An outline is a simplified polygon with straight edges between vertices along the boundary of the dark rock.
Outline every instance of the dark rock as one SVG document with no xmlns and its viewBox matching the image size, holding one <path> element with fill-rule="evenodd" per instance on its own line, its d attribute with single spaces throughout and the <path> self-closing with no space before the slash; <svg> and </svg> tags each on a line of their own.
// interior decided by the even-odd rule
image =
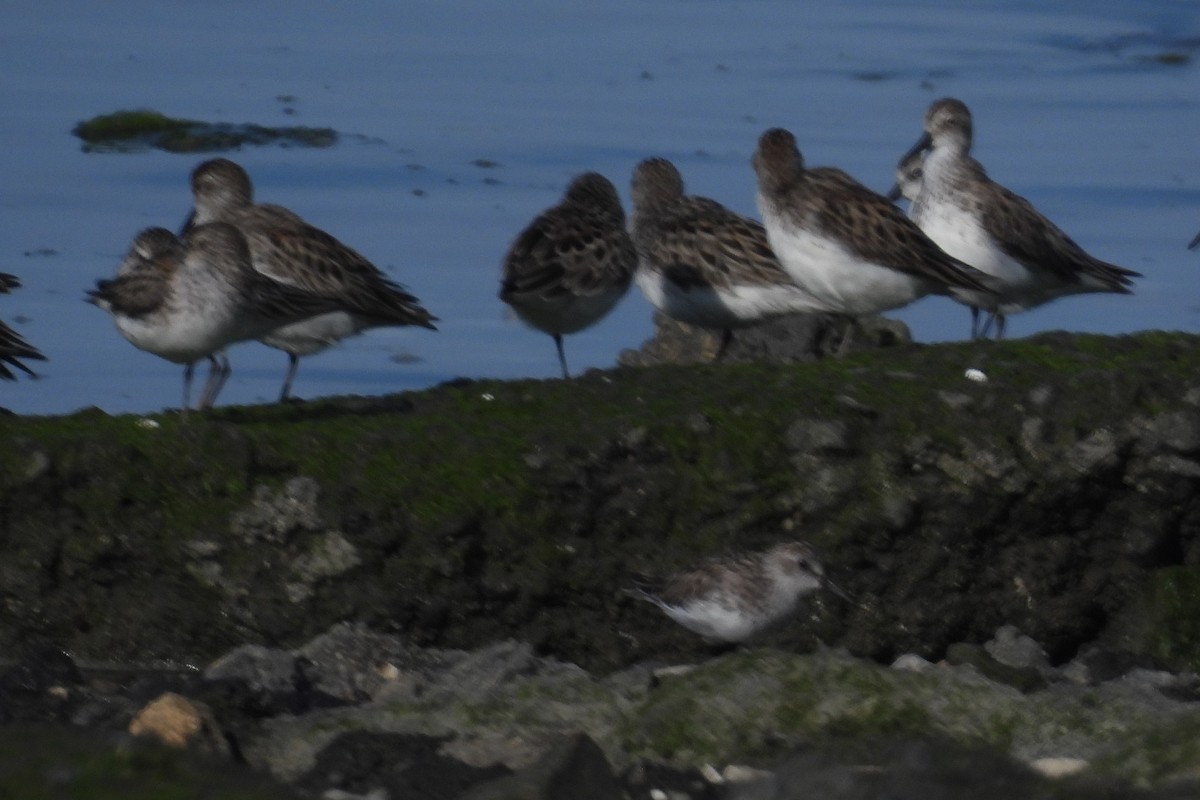
<svg viewBox="0 0 1200 800">
<path fill-rule="evenodd" d="M 8 725 L 0 727 L 0 798 L 70 798 L 74 800 L 98 800 L 116 797 L 139 800 L 169 797 L 237 798 L 244 800 L 298 800 L 301 796 L 296 790 L 241 765 L 185 750 L 170 749 L 149 739 L 138 739 L 124 734 L 41 725 Z"/>
<path fill-rule="evenodd" d="M 389 799 L 420 798 L 424 800 L 455 800 L 472 786 L 508 775 L 511 771 L 500 765 L 483 768 L 473 767 L 438 753 L 443 740 L 427 736 L 357 731 L 340 735 L 319 753 L 316 766 L 296 782 L 297 786 L 311 792 L 316 796 L 328 796 L 331 789 L 355 795 L 373 796 L 382 790 Z"/>
<path fill-rule="evenodd" d="M 984 748 L 938 739 L 905 737 L 861 742 L 833 742 L 803 751 L 784 762 L 771 777 L 751 785 L 732 790 L 730 800 L 803 800 L 807 798 L 836 798 L 840 800 L 959 800 L 965 796 L 976 800 L 1059 800 L 1066 798 L 1113 800 L 1187 797 L 1197 786 L 1180 786 L 1149 793 L 1114 779 L 1089 780 L 1072 778 L 1052 780 L 1037 774 L 1024 765 Z"/>
<path fill-rule="evenodd" d="M 709 782 L 696 768 L 684 769 L 656 762 L 642 762 L 629 767 L 621 777 L 622 784 L 626 792 L 632 800 L 661 800 L 664 796 L 668 798 L 688 798 L 688 800 L 719 800 L 724 794 L 721 786 Z"/>
<path fill-rule="evenodd" d="M 143 109 L 120 111 L 94 117 L 77 124 L 71 132 L 81 140 L 83 152 L 136 152 L 154 148 L 175 152 L 211 152 L 236 150 L 246 145 L 285 144 L 293 146 L 328 147 L 336 143 L 339 135 L 332 129 L 297 126 L 271 127 L 254 124 L 211 123 L 168 117 L 156 111 Z"/>
<path fill-rule="evenodd" d="M 840 348 L 843 337 L 850 336 L 850 343 L 845 352 L 849 353 L 890 347 L 911 342 L 911 334 L 902 322 L 878 317 L 870 317 L 855 321 L 823 314 L 798 314 L 734 332 L 733 339 L 722 358 L 724 363 L 762 362 L 804 363 L 830 356 Z M 656 311 L 654 315 L 656 334 L 637 350 L 625 350 L 618 356 L 620 366 L 648 366 L 658 364 L 687 364 L 712 362 L 720 346 L 722 333 L 687 325 Z"/>
<path fill-rule="evenodd" d="M 1054 334 L 1017 341 L 898 347 L 802 364 L 743 363 L 593 372 L 571 381 L 457 381 L 423 392 L 373 400 L 332 398 L 298 405 L 220 409 L 184 424 L 169 415 L 151 430 L 132 418 L 89 413 L 63 418 L 0 417 L 0 442 L 20 442 L 0 464 L 0 608 L 0 653 L 48 639 L 89 660 L 201 664 L 244 643 L 289 650 L 346 619 L 448 653 L 516 638 L 543 654 L 602 673 L 650 659 L 688 660 L 707 653 L 696 638 L 619 594 L 632 572 L 666 573 L 710 554 L 761 548 L 786 537 L 811 538 L 856 603 L 811 602 L 768 642 L 804 651 L 824 640 L 886 664 L 905 651 L 938 661 L 953 642 L 986 642 L 1002 625 L 1013 625 L 1043 646 L 1051 664 L 1066 663 L 1093 642 L 1150 655 L 1171 670 L 1200 664 L 1195 564 L 1200 564 L 1200 476 L 1194 475 L 1196 336 L 1153 332 L 1118 338 Z M 307 695 L 355 704 L 373 691 L 364 671 Z M 937 396 L 946 392 L 971 397 L 971 408 L 953 413 Z M 986 384 L 965 378 L 966 365 L 987 372 Z M 297 681 L 314 681 L 299 660 Z"/>
<path fill-rule="evenodd" d="M 1046 681 L 1037 669 L 1030 667 L 1018 667 L 1002 663 L 991 656 L 986 649 L 977 645 L 958 643 L 947 648 L 946 661 L 955 666 L 969 665 L 974 667 L 991 680 L 1011 686 L 1025 693 L 1036 691 L 1045 687 Z"/>
<path fill-rule="evenodd" d="M 847 424 L 843 421 L 837 420 L 833 421 L 820 419 L 799 419 L 790 425 L 785 434 L 785 441 L 788 447 L 798 453 L 817 453 L 844 454 L 851 452 L 850 433 Z"/>
<path fill-rule="evenodd" d="M 462 796 L 462 800 L 621 800 L 623 794 L 606 758 L 595 742 L 585 735 L 577 734 L 549 752 L 534 765 L 513 775 L 478 785 Z"/>
<path fill-rule="evenodd" d="M 59 719 L 69 714 L 75 705 L 71 692 L 74 687 L 82 683 L 83 679 L 73 659 L 59 647 L 45 643 L 31 645 L 17 662 L 0 671 L 0 722 L 7 723 L 15 721 L 46 721 Z"/>
</svg>

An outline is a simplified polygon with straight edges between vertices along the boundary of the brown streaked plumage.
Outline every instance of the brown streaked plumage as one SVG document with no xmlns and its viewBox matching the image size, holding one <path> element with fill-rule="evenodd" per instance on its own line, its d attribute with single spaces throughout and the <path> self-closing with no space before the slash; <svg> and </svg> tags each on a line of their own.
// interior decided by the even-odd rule
<svg viewBox="0 0 1200 800">
<path fill-rule="evenodd" d="M 633 177 L 633 239 L 638 252 L 639 265 L 635 280 L 651 303 L 671 317 L 690 324 L 724 331 L 719 358 L 731 339 L 733 330 L 791 314 L 827 310 L 792 280 L 776 258 L 760 223 L 737 214 L 710 198 L 684 194 L 684 183 L 675 165 L 663 158 L 650 158 L 638 164 Z"/>
<path fill-rule="evenodd" d="M 792 133 L 779 127 L 763 133 L 752 161 L 758 180 L 758 202 L 771 245 L 790 275 L 801 285 L 840 313 L 852 316 L 871 314 L 905 305 L 926 294 L 955 294 L 962 291 L 987 292 L 986 277 L 943 252 L 898 207 L 836 168 L 806 168 Z"/>
<path fill-rule="evenodd" d="M 190 178 L 196 205 L 186 227 L 218 220 L 235 225 L 247 239 L 254 269 L 275 280 L 326 300 L 336 310 L 277 328 L 262 337 L 262 342 L 288 353 L 289 365 L 279 400 L 288 399 L 300 356 L 317 352 L 346 337 L 376 326 L 415 325 L 435 330 L 436 318 L 422 307 L 416 297 L 381 272 L 362 255 L 282 206 L 253 203 L 253 188 L 246 170 L 228 159 L 212 159 L 197 166 Z"/>
<path fill-rule="evenodd" d="M 824 586 L 845 598 L 845 594 L 824 577 L 824 569 L 814 549 L 806 543 L 794 541 L 779 544 L 765 551 L 724 558 L 713 558 L 693 569 L 677 573 L 659 582 L 640 582 L 627 593 L 656 605 L 673 620 L 709 639 L 730 642 L 743 641 L 793 612 L 801 597 Z"/>
<path fill-rule="evenodd" d="M 17 376 L 9 367 L 15 367 L 31 377 L 37 377 L 36 373 L 20 360 L 46 360 L 45 356 L 5 323 L 0 320 L 0 378 L 8 380 L 16 380 Z M 0 273 L 0 294 L 6 294 L 20 287 L 20 281 L 16 276 L 6 273 Z"/>
<path fill-rule="evenodd" d="M 555 342 L 564 379 L 570 377 L 561 338 L 595 324 L 612 309 L 628 289 L 637 261 L 636 251 L 625 227 L 625 214 L 613 184 L 601 174 L 590 172 L 574 177 L 559 204 L 539 214 L 514 240 L 504 257 L 499 298 L 510 306 L 524 322 L 550 335 Z"/>
<path fill-rule="evenodd" d="M 901 163 L 924 153 L 921 190 L 912 215 L 925 232 L 945 250 L 993 278 L 994 295 L 976 297 L 972 303 L 988 310 L 996 324 L 997 338 L 1003 338 L 1006 316 L 1070 294 L 1101 292 L 1128 294 L 1133 280 L 1141 274 L 1094 258 L 1042 214 L 1029 201 L 990 179 L 981 164 L 969 155 L 973 137 L 973 120 L 965 103 L 950 97 L 933 102 L 924 114 L 923 133 L 916 145 L 902 157 Z M 985 335 L 991 319 L 984 326 L 979 335 Z"/>
<path fill-rule="evenodd" d="M 192 226 L 182 240 L 163 228 L 151 228 L 140 232 L 118 267 L 116 278 L 98 280 L 96 288 L 89 292 L 87 300 L 111 314 L 120 333 L 134 346 L 184 366 L 183 411 L 190 407 L 190 388 L 195 361 L 206 357 L 210 363 L 210 373 L 197 407 L 202 410 L 212 406 L 231 370 L 223 349 L 234 342 L 256 338 L 280 325 L 331 310 L 330 302 L 281 284 L 254 271 L 245 239 L 235 227 L 220 222 Z"/>
</svg>

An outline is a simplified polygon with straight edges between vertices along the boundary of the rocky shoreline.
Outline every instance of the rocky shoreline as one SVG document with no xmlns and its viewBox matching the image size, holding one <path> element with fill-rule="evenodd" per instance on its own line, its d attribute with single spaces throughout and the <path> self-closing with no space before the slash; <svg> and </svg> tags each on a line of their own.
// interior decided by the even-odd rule
<svg viewBox="0 0 1200 800">
<path fill-rule="evenodd" d="M 955 797 L 969 777 L 972 797 L 1198 797 L 1197 693 L 1200 493 L 1200 337 L 1150 331 L 1128 338 L 1051 334 L 1014 342 L 894 346 L 832 362 L 629 367 L 564 381 L 460 381 L 420 393 L 219 411 L 184 423 L 175 415 L 0 418 L 0 599 L 0 767 L 40 737 L 62 737 L 60 750 L 131 776 L 133 763 L 204 780 L 261 782 L 262 797 L 737 797 L 864 797 Z M 621 592 L 634 573 L 673 570 L 704 554 L 761 547 L 784 537 L 812 541 L 853 602 L 814 594 L 795 619 L 748 648 L 722 654 Z M 166 694 L 200 710 L 184 752 L 126 741 L 130 725 Z M 67 781 L 89 773 L 56 762 L 45 768 Z M 182 767 L 172 759 L 200 759 L 208 768 Z"/>
</svg>

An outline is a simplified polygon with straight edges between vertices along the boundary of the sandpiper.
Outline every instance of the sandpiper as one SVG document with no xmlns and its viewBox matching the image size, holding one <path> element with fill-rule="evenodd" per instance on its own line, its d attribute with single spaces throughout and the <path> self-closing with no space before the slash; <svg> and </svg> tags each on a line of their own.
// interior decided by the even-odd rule
<svg viewBox="0 0 1200 800">
<path fill-rule="evenodd" d="M 640 582 L 627 593 L 655 604 L 677 623 L 711 640 L 726 642 L 742 642 L 792 613 L 802 597 L 821 588 L 827 588 L 845 599 L 845 594 L 825 578 L 824 569 L 814 549 L 806 543 L 794 541 L 776 545 L 765 551 L 723 558 L 714 558 L 691 570 L 675 574 L 660 582 Z"/>
<path fill-rule="evenodd" d="M 40 352 L 6 324 L 0 321 L 0 379 L 16 380 L 16 375 L 9 367 L 14 367 L 35 378 L 37 374 L 20 360 L 22 359 L 47 360 Z M 16 276 L 6 273 L 0 273 L 0 294 L 6 294 L 20 287 L 20 281 Z"/>
<path fill-rule="evenodd" d="M 541 213 L 519 234 L 505 255 L 499 298 L 513 308 L 520 320 L 550 335 L 555 342 L 564 380 L 569 375 L 561 337 L 587 328 L 605 316 L 627 292 L 638 258 L 625 226 L 625 214 L 614 186 L 605 176 L 589 171 L 572 179 L 561 203 Z"/>
<path fill-rule="evenodd" d="M 922 182 L 923 168 L 923 153 L 916 153 L 898 163 L 896 170 L 896 184 L 886 197 L 890 200 L 895 201 L 902 197 L 909 203 L 908 215 L 910 219 L 914 216 L 915 205 L 919 199 Z"/>
<path fill-rule="evenodd" d="M 757 221 L 741 216 L 706 197 L 685 195 L 683 179 L 675 166 L 663 157 L 643 160 L 633 173 L 632 188 L 634 208 L 632 227 L 639 260 L 635 280 L 649 301 L 669 316 L 689 324 L 723 331 L 718 360 L 731 342 L 733 330 L 790 314 L 828 311 L 826 306 L 790 278 L 768 243 L 766 232 Z"/>
<path fill-rule="evenodd" d="M 335 310 L 279 327 L 261 336 L 261 342 L 288 353 L 289 366 L 280 395 L 280 402 L 289 398 L 300 356 L 312 354 L 368 328 L 395 325 L 416 325 L 434 330 L 436 318 L 419 305 L 418 299 L 390 279 L 364 257 L 324 231 L 306 223 L 302 218 L 282 206 L 253 203 L 253 186 L 244 168 L 228 159 L 212 159 L 199 164 L 190 176 L 195 205 L 186 227 L 216 221 L 230 223 L 239 229 L 247 240 L 254 269 L 268 277 L 331 302 L 326 303 Z"/>
<path fill-rule="evenodd" d="M 913 148 L 901 158 L 901 164 L 923 153 L 921 188 L 914 209 L 914 219 L 929 236 L 948 253 L 995 278 L 995 295 L 979 294 L 966 302 L 987 310 L 991 316 L 977 335 L 986 336 L 992 318 L 995 322 L 997 339 L 1003 338 L 1007 316 L 1070 294 L 1101 292 L 1129 294 L 1132 280 L 1141 274 L 1092 257 L 1026 200 L 990 179 L 981 164 L 970 156 L 973 132 L 972 117 L 965 103 L 950 97 L 933 102 L 924 115 L 924 133 Z"/>
<path fill-rule="evenodd" d="M 236 228 L 224 223 L 195 224 L 181 240 L 164 228 L 149 228 L 139 233 L 119 266 L 116 278 L 99 280 L 86 299 L 111 314 L 120 333 L 136 347 L 184 366 L 183 413 L 190 407 L 191 382 L 195 362 L 206 357 L 210 363 L 210 373 L 197 407 L 202 410 L 212 406 L 231 370 L 224 349 L 234 342 L 257 338 L 284 323 L 321 313 L 331 308 L 330 302 L 278 283 L 252 270 L 246 240 Z"/>
<path fill-rule="evenodd" d="M 762 133 L 752 162 L 758 178 L 758 204 L 771 245 L 791 278 L 836 312 L 853 318 L 901 307 L 929 293 L 960 296 L 964 293 L 988 292 L 985 276 L 943 252 L 895 205 L 834 167 L 806 168 L 792 133 L 779 127 Z"/>
<path fill-rule="evenodd" d="M 895 201 L 902 197 L 908 202 L 907 216 L 915 221 L 920 212 L 920 205 L 924 156 L 924 152 L 914 152 L 898 163 L 896 170 L 896 183 L 887 195 L 889 200 Z M 976 305 L 969 305 L 971 316 L 971 339 L 981 338 L 991 319 L 990 313 L 982 319 L 985 326 L 981 327 L 981 308 Z"/>
</svg>

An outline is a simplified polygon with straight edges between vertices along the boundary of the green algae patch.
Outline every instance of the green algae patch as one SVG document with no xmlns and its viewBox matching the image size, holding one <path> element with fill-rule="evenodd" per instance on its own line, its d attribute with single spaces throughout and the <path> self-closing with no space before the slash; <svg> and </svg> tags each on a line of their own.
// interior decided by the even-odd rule
<svg viewBox="0 0 1200 800">
<path fill-rule="evenodd" d="M 1149 623 L 1145 633 L 1150 653 L 1174 670 L 1200 671 L 1200 566 L 1179 566 L 1160 570 L 1152 579 L 1146 612 Z"/>
<path fill-rule="evenodd" d="M 666 678 L 642 705 L 633 709 L 623 730 L 625 750 L 635 755 L 694 765 L 709 763 L 769 763 L 804 742 L 824 738 L 906 733 L 917 735 L 932 732 L 937 727 L 927 707 L 940 682 L 914 674 L 891 672 L 869 664 L 834 656 L 800 656 L 754 649 L 709 662 L 683 675 Z"/>
<path fill-rule="evenodd" d="M 244 641 L 298 644 L 343 619 L 405 632 L 415 643 L 466 649 L 509 636 L 592 670 L 609 671 L 664 654 L 684 658 L 706 652 L 700 640 L 621 592 L 637 573 L 664 574 L 714 554 L 763 548 L 782 539 L 803 538 L 821 549 L 835 581 L 857 599 L 852 606 L 815 596 L 779 636 L 795 649 L 812 649 L 817 638 L 885 662 L 908 651 L 937 660 L 952 642 L 986 641 L 1003 623 L 1017 624 L 1057 658 L 1070 659 L 1144 585 L 1141 575 L 1171 549 L 1152 546 L 1196 514 L 1188 487 L 1200 353 L 1195 336 L 1152 332 L 1128 337 L 1049 335 L 1028 340 L 905 347 L 815 364 L 666 366 L 593 372 L 570 381 L 457 381 L 424 391 L 372 398 L 330 398 L 312 403 L 221 408 L 206 414 L 111 417 L 94 410 L 63 417 L 0 417 L 0 599 L 12 613 L 0 616 L 0 648 L 15 648 L 42 635 L 89 657 L 203 660 Z M 920 715 L 903 705 L 862 712 L 866 727 L 921 727 Z M 1184 606 L 1164 603 L 1164 630 Z M 964 377 L 968 367 L 985 373 L 983 383 Z"/>
<path fill-rule="evenodd" d="M 66 726 L 9 725 L 0 730 L 0 797 L 27 800 L 197 800 L 278 800 L 296 797 L 295 791 L 226 759 L 219 761 L 145 741 L 116 741 L 94 731 L 74 730 Z"/>
<path fill-rule="evenodd" d="M 324 148 L 336 143 L 339 135 L 333 129 L 299 126 L 272 127 L 249 123 L 213 123 L 171 117 L 150 109 L 116 111 L 79 122 L 71 132 L 81 140 L 83 152 L 141 152 L 151 148 L 180 153 L 221 152 L 235 150 L 247 145 L 261 146 L 271 144 Z"/>
<path fill-rule="evenodd" d="M 1094 775 L 1118 775 L 1147 785 L 1190 776 L 1200 755 L 1200 715 L 1186 708 L 1167 713 L 1138 699 L 1137 690 L 1082 688 L 1026 694 L 986 681 L 971 668 L 930 668 L 921 672 L 892 669 L 829 652 L 803 656 L 762 649 L 746 651 L 704 663 L 684 674 L 666 678 L 627 713 L 619 730 L 621 750 L 634 758 L 664 759 L 680 765 L 743 763 L 768 765 L 802 745 L 901 738 L 933 738 L 989 748 L 1024 761 L 1047 757 L 1080 758 L 1092 764 Z"/>
</svg>

